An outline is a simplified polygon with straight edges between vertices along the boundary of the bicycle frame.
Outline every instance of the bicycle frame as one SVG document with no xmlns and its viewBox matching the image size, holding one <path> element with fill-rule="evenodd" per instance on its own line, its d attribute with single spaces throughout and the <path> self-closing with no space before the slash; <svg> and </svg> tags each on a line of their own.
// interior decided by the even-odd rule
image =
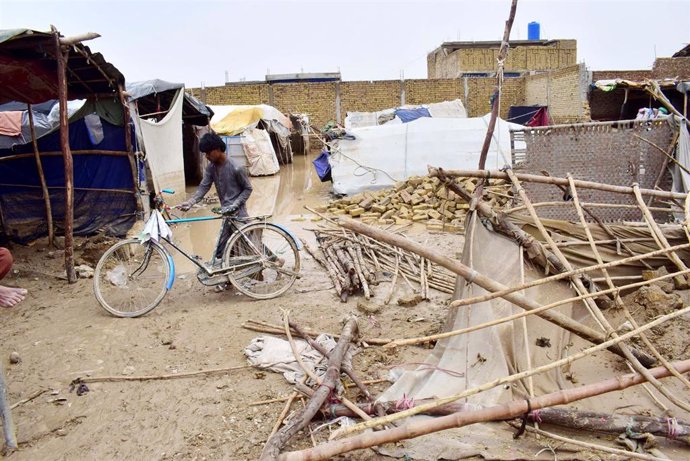
<svg viewBox="0 0 690 461">
<path fill-rule="evenodd" d="M 234 265 L 229 267 L 221 267 L 217 269 L 210 269 L 202 262 L 197 258 L 187 253 L 184 249 L 177 245 L 170 239 L 164 237 L 163 240 L 176 250 L 183 256 L 204 272 L 209 277 L 226 274 L 231 271 L 237 271 L 257 264 L 257 261 L 253 261 Z M 203 216 L 205 217 L 183 218 L 179 218 L 166 220 L 167 224 L 174 224 L 224 219 L 223 225 L 230 225 L 232 230 L 231 235 L 238 233 L 243 234 L 244 239 L 257 254 L 261 254 L 260 250 L 256 247 L 250 238 L 242 232 L 242 228 L 232 217 L 216 216 Z M 169 256 L 169 262 L 171 269 L 171 276 L 168 285 L 168 289 L 170 289 L 174 280 L 175 268 L 174 260 Z M 223 233 L 221 227 L 216 240 L 216 244 L 214 248 L 217 248 Z M 215 254 L 211 260 L 212 262 L 215 258 Z M 295 241 L 294 236 L 290 235 Z"/>
</svg>

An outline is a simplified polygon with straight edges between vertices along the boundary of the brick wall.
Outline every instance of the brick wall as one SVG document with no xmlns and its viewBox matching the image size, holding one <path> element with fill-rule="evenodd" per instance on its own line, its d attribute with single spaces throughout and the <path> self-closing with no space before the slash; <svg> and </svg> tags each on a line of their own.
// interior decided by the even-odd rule
<svg viewBox="0 0 690 461">
<path fill-rule="evenodd" d="M 554 124 L 561 124 L 588 121 L 590 112 L 587 96 L 589 78 L 584 64 L 577 64 L 569 67 L 535 75 L 525 76 L 524 105 L 546 105 L 549 109 L 549 113 Z"/>
<path fill-rule="evenodd" d="M 564 177 L 570 172 L 574 178 L 615 185 L 629 186 L 636 182 L 643 188 L 652 188 L 665 158 L 654 147 L 638 138 L 637 135 L 665 149 L 670 144 L 672 133 L 666 122 L 642 123 L 628 122 L 624 125 L 617 123 L 603 123 L 586 126 L 576 126 L 524 130 L 527 147 L 526 159 L 520 170 L 539 175 L 543 169 L 553 176 Z M 598 202 L 622 204 L 636 204 L 632 196 L 588 189 L 578 190 L 579 199 L 584 202 Z M 525 183 L 525 189 L 533 202 L 562 202 L 563 192 L 553 185 Z M 623 220 L 641 220 L 639 209 L 592 208 L 593 212 L 604 221 Z M 577 214 L 572 207 L 549 207 L 539 208 L 539 215 L 547 218 L 577 220 Z M 661 185 L 664 189 L 670 187 L 667 173 Z"/>
<path fill-rule="evenodd" d="M 670 78 L 677 78 L 685 80 L 690 79 L 690 57 L 680 57 L 676 58 L 656 58 L 652 71 L 653 78 L 657 79 Z"/>
<path fill-rule="evenodd" d="M 511 48 L 505 62 L 504 71 L 509 72 L 543 71 L 558 69 L 574 65 L 577 61 L 576 40 L 556 40 L 547 45 L 517 45 Z M 441 47 L 431 52 L 427 57 L 427 73 L 429 78 L 455 78 L 466 72 L 494 72 L 496 69 L 499 46 L 488 48 L 464 48 L 449 52 Z"/>
<path fill-rule="evenodd" d="M 635 81 L 642 81 L 646 79 L 652 78 L 652 70 L 630 70 L 626 71 L 604 70 L 602 71 L 592 71 L 592 82 L 596 82 L 597 80 L 620 79 Z"/>
<path fill-rule="evenodd" d="M 410 105 L 439 102 L 458 99 L 463 101 L 470 117 L 481 116 L 489 111 L 489 99 L 495 84 L 495 78 L 470 78 L 466 79 L 425 79 L 398 81 L 399 80 L 313 83 L 290 83 L 280 84 L 254 83 L 233 83 L 220 87 L 208 87 L 204 89 L 207 104 L 270 104 L 282 112 L 305 113 L 309 114 L 315 126 L 319 127 L 337 118 L 337 107 L 336 102 L 338 91 L 340 96 L 340 121 L 344 120 L 346 113 L 356 111 L 376 111 L 400 106 L 403 95 L 405 103 Z M 522 79 L 506 79 L 501 114 L 505 117 L 511 104 L 522 104 L 523 94 Z M 194 96 L 203 99 L 202 91 L 198 88 L 188 89 Z M 467 80 L 467 96 L 465 92 L 465 80 Z"/>
</svg>

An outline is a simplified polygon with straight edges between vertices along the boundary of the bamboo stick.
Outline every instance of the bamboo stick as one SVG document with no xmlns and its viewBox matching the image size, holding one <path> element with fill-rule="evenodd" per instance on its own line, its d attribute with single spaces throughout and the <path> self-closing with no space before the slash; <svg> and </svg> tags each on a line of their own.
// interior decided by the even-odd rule
<svg viewBox="0 0 690 461">
<path fill-rule="evenodd" d="M 82 383 L 105 382 L 143 381 L 176 379 L 200 376 L 205 376 L 211 374 L 224 373 L 253 367 L 250 365 L 241 365 L 232 367 L 204 370 L 193 372 L 189 372 L 161 375 L 126 376 L 102 376 L 78 378 L 75 379 L 70 383 L 74 385 Z"/>
<path fill-rule="evenodd" d="M 318 263 L 326 270 L 329 277 L 334 284 L 336 292 L 338 296 L 342 302 L 343 287 L 340 280 L 334 272 L 333 268 L 319 255 L 316 252 L 304 239 L 300 239 L 304 247 L 307 251 L 314 259 Z"/>
<path fill-rule="evenodd" d="M 397 278 L 399 270 L 399 257 L 396 256 L 396 261 L 395 268 L 393 272 L 393 276 L 390 288 L 388 293 L 384 301 L 384 305 L 388 305 L 390 301 L 394 291 L 397 282 Z"/>
<path fill-rule="evenodd" d="M 660 243 L 660 247 L 669 249 L 670 245 L 648 209 L 641 195 L 639 187 L 636 183 L 633 187 L 633 190 L 635 197 L 648 225 L 649 226 L 653 236 L 656 235 L 656 237 Z M 670 252 L 668 255 L 669 259 L 681 270 L 687 269 L 687 267 L 678 256 L 675 252 Z"/>
<path fill-rule="evenodd" d="M 562 273 L 539 279 L 514 287 L 510 287 L 505 290 L 465 299 L 453 301 L 449 307 L 459 307 L 480 302 L 486 301 L 507 295 L 507 294 L 570 277 L 583 273 L 614 267 L 647 258 L 665 254 L 673 250 L 678 250 L 690 248 L 690 243 L 687 243 L 634 256 L 607 263 L 601 265 L 597 264 L 575 269 Z"/>
<path fill-rule="evenodd" d="M 5 376 L 4 365 L 0 364 L 0 417 L 2 421 L 4 439 L 7 451 L 11 452 L 17 449 L 18 445 L 16 440 L 15 427 L 13 421 L 11 409 L 7 397 L 7 389 Z"/>
<path fill-rule="evenodd" d="M 410 345 L 421 344 L 475 331 L 522 318 L 531 315 L 535 315 L 540 312 L 573 302 L 579 301 L 586 297 L 594 298 L 602 295 L 620 292 L 620 291 L 652 284 L 652 283 L 672 278 L 680 274 L 690 274 L 690 270 L 668 274 L 644 281 L 623 286 L 599 291 L 560 300 L 533 310 L 528 310 L 498 319 L 496 319 L 470 327 L 437 334 L 414 338 L 394 340 L 390 343 L 383 345 L 384 348 L 391 348 Z"/>
<path fill-rule="evenodd" d="M 543 225 L 519 181 L 511 169 L 507 169 L 506 173 L 517 190 L 539 231 L 561 263 L 565 271 L 573 271 L 572 267 L 560 250 L 556 247 L 555 243 Z M 619 347 L 625 358 L 629 361 L 636 371 L 640 373 L 666 397 L 679 407 L 690 411 L 690 405 L 677 398 L 652 376 L 648 372 L 627 344 L 620 343 Z M 608 337 L 619 338 L 616 332 L 591 298 L 584 298 L 584 303 L 593 317 L 605 331 Z M 590 242 L 593 240 L 579 203 L 576 184 L 572 176 L 568 175 L 567 179 L 570 192 L 578 215 Z M 581 296 L 588 293 L 581 279 L 577 277 L 571 277 L 571 281 L 577 293 Z M 593 243 L 593 250 L 598 258 L 597 263 L 603 264 Z M 604 275 L 608 273 L 604 270 Z"/>
<path fill-rule="evenodd" d="M 38 147 L 31 104 L 27 104 L 28 115 L 33 149 L 36 162 L 37 171 L 42 189 L 48 230 L 49 247 L 54 247 L 54 228 L 50 196 Z"/>
<path fill-rule="evenodd" d="M 589 397 L 627 388 L 644 382 L 644 377 L 639 374 L 629 374 L 592 384 L 555 392 L 530 399 L 529 403 L 524 399 L 475 411 L 461 412 L 431 420 L 419 421 L 411 421 L 404 425 L 395 428 L 361 435 L 326 443 L 311 449 L 285 453 L 278 457 L 280 461 L 324 460 L 357 449 L 366 448 L 415 437 L 455 427 L 461 427 L 481 422 L 515 418 L 527 412 L 584 399 Z M 649 371 L 657 378 L 667 377 L 669 371 L 661 366 Z M 685 372 L 690 371 L 690 360 L 674 363 L 676 368 Z"/>
<path fill-rule="evenodd" d="M 360 285 L 366 299 L 370 299 L 371 295 L 367 281 L 362 268 L 359 262 L 359 257 L 358 259 L 357 252 L 351 246 L 347 246 L 346 249 L 354 264 L 355 271 L 360 281 Z"/>
<path fill-rule="evenodd" d="M 649 383 L 659 390 L 659 392 L 679 407 L 690 411 L 690 405 L 682 400 L 679 399 L 660 382 L 650 375 L 648 375 L 648 371 L 636 360 L 626 345 L 621 344 L 621 348 L 625 354 L 630 356 L 629 360 L 634 369 L 645 377 Z M 594 239 L 588 227 L 581 207 L 579 201 L 577 190 L 572 175 L 568 174 L 568 179 L 575 208 L 581 223 L 584 227 L 586 235 L 598 264 L 603 264 L 603 261 L 594 242 Z M 601 312 L 597 305 L 590 301 L 592 306 L 592 310 L 605 327 L 608 336 L 615 338 L 619 337 L 606 318 Z M 609 277 L 608 272 L 605 268 L 602 272 L 605 277 L 610 288 L 615 288 L 615 286 Z M 658 359 L 664 360 L 655 348 L 652 347 L 652 354 Z M 618 295 L 614 296 L 616 304 L 620 307 L 624 306 Z M 679 374 L 674 370 L 669 370 L 674 374 Z M 580 290 L 584 290 L 583 286 Z"/>
<path fill-rule="evenodd" d="M 473 177 L 477 178 L 508 179 L 508 175 L 505 172 L 496 170 L 443 170 L 443 174 L 449 177 Z M 634 194 L 632 187 L 622 186 L 617 186 L 581 180 L 575 180 L 576 187 L 592 189 L 624 194 Z M 544 184 L 554 184 L 567 185 L 567 180 L 562 178 L 548 177 L 532 174 L 517 173 L 516 176 L 520 181 L 532 182 Z M 661 191 L 648 189 L 640 189 L 640 193 L 643 195 L 665 198 L 684 199 L 686 194 L 682 193 Z M 439 169 L 434 167 L 429 166 L 429 175 L 433 177 L 438 177 Z"/>
<path fill-rule="evenodd" d="M 628 458 L 652 461 L 667 461 L 669 458 L 662 458 L 651 455 L 613 448 L 591 443 L 579 441 L 574 439 L 561 436 L 536 428 L 529 426 L 525 426 L 526 430 L 564 443 L 582 447 L 591 450 L 599 451 L 625 457 Z"/>
<path fill-rule="evenodd" d="M 638 205 L 626 204 L 622 204 L 587 202 L 582 202 L 582 205 L 588 208 L 610 208 L 633 209 L 639 209 Z M 558 201 L 551 201 L 547 202 L 543 202 L 533 203 L 532 206 L 536 208 L 547 207 L 568 207 L 572 205 L 568 202 Z M 524 205 L 513 207 L 502 210 L 502 213 L 508 215 L 520 211 L 527 210 Z M 659 207 L 648 207 L 652 211 L 669 212 L 671 208 L 665 207 L 666 208 Z"/>
<path fill-rule="evenodd" d="M 284 335 L 285 333 L 283 327 L 263 322 L 250 319 L 246 322 L 242 324 L 242 327 L 254 331 L 269 333 L 280 334 Z M 385 338 L 364 338 L 360 341 L 372 345 L 383 345 L 391 342 L 391 339 Z M 308 328 L 303 328 L 304 331 L 313 336 L 317 336 L 321 333 Z M 330 333 L 325 333 L 337 340 L 341 335 Z"/>
<path fill-rule="evenodd" d="M 488 291 L 500 291 L 506 289 L 507 287 L 481 274 L 458 261 L 437 253 L 430 249 L 396 235 L 384 232 L 370 226 L 348 219 L 340 221 L 341 225 L 346 228 L 367 235 L 374 236 L 378 239 L 389 242 L 429 259 L 459 275 L 469 282 L 474 283 Z M 574 320 L 558 312 L 539 312 L 537 315 L 591 342 L 598 344 L 606 340 L 605 335 Z M 536 310 L 541 306 L 532 300 L 516 293 L 512 293 L 502 296 L 508 301 L 526 310 Z M 649 365 L 654 362 L 652 358 L 637 352 L 642 360 Z M 619 347 L 613 347 L 610 351 L 619 355 L 623 354 Z"/>
</svg>

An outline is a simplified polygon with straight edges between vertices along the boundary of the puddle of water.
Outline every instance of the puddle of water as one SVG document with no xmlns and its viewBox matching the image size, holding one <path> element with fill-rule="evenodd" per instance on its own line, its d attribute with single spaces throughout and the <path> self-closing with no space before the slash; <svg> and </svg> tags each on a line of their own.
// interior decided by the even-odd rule
<svg viewBox="0 0 690 461">
<path fill-rule="evenodd" d="M 317 155 L 295 156 L 292 164 L 282 165 L 279 173 L 272 176 L 250 178 L 253 190 L 247 204 L 249 214 L 253 216 L 264 215 L 272 215 L 271 220 L 290 226 L 290 221 L 293 217 L 309 213 L 303 206 L 318 206 L 330 200 L 331 182 L 321 183 L 311 162 Z M 190 254 L 200 255 L 204 260 L 209 260 L 214 250 L 221 222 L 220 220 L 175 224 L 173 228 L 174 242 Z M 196 273 L 196 266 L 171 247 L 171 253 L 175 261 L 177 273 Z M 217 202 L 196 207 L 188 213 L 177 213 L 189 217 L 199 217 L 212 215 L 211 208 L 218 206 Z M 195 191 L 196 187 L 187 187 L 187 197 Z M 207 197 L 216 194 L 213 186 Z"/>
</svg>

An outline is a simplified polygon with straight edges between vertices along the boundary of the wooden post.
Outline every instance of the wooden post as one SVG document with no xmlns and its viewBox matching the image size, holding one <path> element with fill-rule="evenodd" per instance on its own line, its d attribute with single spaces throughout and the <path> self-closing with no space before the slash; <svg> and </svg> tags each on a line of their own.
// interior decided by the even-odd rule
<svg viewBox="0 0 690 461">
<path fill-rule="evenodd" d="M 501 93 L 501 86 L 503 75 L 503 62 L 507 56 L 509 45 L 509 38 L 517 6 L 517 0 L 512 0 L 511 7 L 508 20 L 506 22 L 502 41 L 498 56 L 497 89 L 498 92 L 492 106 L 491 117 L 481 152 L 478 169 L 483 170 L 485 166 L 486 159 L 498 116 L 498 110 Z"/>
<path fill-rule="evenodd" d="M 60 109 L 60 130 L 61 146 L 63 153 L 65 184 L 65 216 L 64 220 L 65 248 L 65 267 L 68 283 L 75 283 L 77 280 L 74 264 L 73 231 L 73 214 L 74 196 L 73 173 L 73 160 L 69 144 L 69 133 L 67 103 L 68 94 L 66 76 L 66 58 L 61 47 L 59 33 L 55 27 L 51 26 L 55 39 L 58 85 L 58 90 Z"/>
<path fill-rule="evenodd" d="M 44 201 L 45 205 L 48 230 L 49 246 L 53 248 L 54 242 L 54 229 L 49 191 L 47 185 L 38 148 L 34 124 L 31 104 L 27 104 L 30 128 L 34 153 L 36 161 L 37 170 L 43 193 Z"/>
</svg>

